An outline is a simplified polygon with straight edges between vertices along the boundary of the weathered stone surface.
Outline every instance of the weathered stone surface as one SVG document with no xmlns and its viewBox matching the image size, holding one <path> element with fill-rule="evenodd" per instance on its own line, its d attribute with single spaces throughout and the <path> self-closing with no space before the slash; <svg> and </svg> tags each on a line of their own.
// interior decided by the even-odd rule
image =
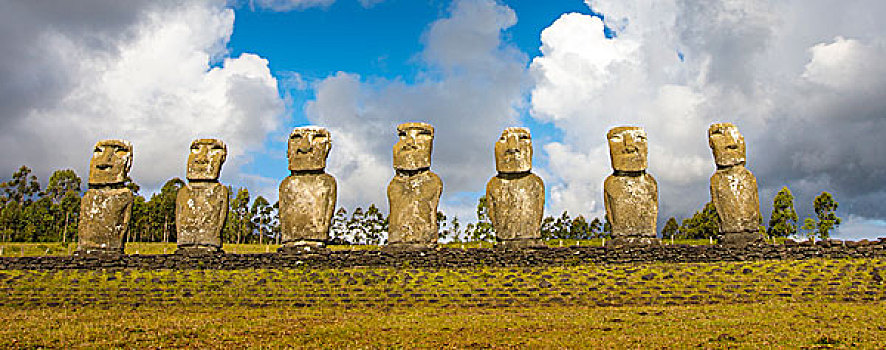
<svg viewBox="0 0 886 350">
<path fill-rule="evenodd" d="M 78 227 L 79 244 L 76 255 L 93 254 L 122 254 L 124 249 L 124 238 L 128 231 L 133 199 L 133 195 L 131 191 L 123 186 L 132 162 L 132 147 L 129 142 L 122 140 L 101 140 L 96 145 L 90 162 L 89 187 L 81 200 L 80 220 Z"/>
<path fill-rule="evenodd" d="M 656 237 L 656 224 L 658 209 L 658 197 L 657 184 L 652 175 L 646 173 L 647 163 L 647 144 L 645 131 L 638 127 L 625 126 L 611 129 L 607 135 L 613 172 L 604 182 L 604 201 L 607 217 L 611 225 L 613 239 L 610 245 L 631 245 L 658 244 Z"/>
<path fill-rule="evenodd" d="M 322 171 L 326 166 L 326 161 L 330 150 L 332 146 L 332 142 L 330 134 L 327 129 L 316 126 L 306 126 L 295 128 L 291 131 L 288 143 L 288 148 L 289 170 L 297 172 L 304 171 Z"/>
<path fill-rule="evenodd" d="M 125 181 L 132 163 L 132 147 L 129 141 L 113 139 L 99 141 L 95 146 L 90 163 L 90 168 L 88 184 L 91 186 L 122 184 Z"/>
<path fill-rule="evenodd" d="M 191 181 L 217 181 L 219 177 L 222 166 L 226 160 L 227 152 L 226 145 L 221 140 L 215 139 L 198 139 L 193 141 L 190 147 L 190 152 L 187 161 L 187 179 Z"/>
<path fill-rule="evenodd" d="M 415 122 L 400 124 L 397 129 L 399 140 L 394 146 L 393 151 L 393 168 L 400 170 L 412 170 L 429 169 L 431 165 L 431 158 L 434 134 L 434 128 L 426 123 Z"/>
<path fill-rule="evenodd" d="M 305 246 L 322 247 L 329 238 L 330 221 L 334 213 L 337 195 L 337 187 L 336 180 L 331 175 L 324 173 L 311 173 L 293 172 L 293 174 L 284 179 L 279 188 L 279 194 L 281 229 L 281 239 L 284 246 Z"/>
<path fill-rule="evenodd" d="M 530 132 L 528 128 L 520 127 L 510 127 L 503 130 L 499 140 L 495 143 L 494 150 L 496 165 L 496 170 L 500 173 L 521 173 L 530 172 L 532 167 L 532 157 L 533 151 Z"/>
<path fill-rule="evenodd" d="M 745 142 L 743 137 L 732 123 L 718 123 L 711 125 L 708 131 L 709 144 L 712 150 L 717 166 L 716 172 L 712 175 L 710 187 L 711 197 L 720 219 L 720 243 L 733 245 L 737 244 L 760 243 L 764 241 L 759 229 L 761 218 L 757 185 L 755 177 L 745 166 Z"/>
<path fill-rule="evenodd" d="M 282 252 L 291 253 L 322 250 L 329 237 L 329 230 L 337 199 L 337 186 L 335 178 L 325 172 L 326 159 L 331 148 L 332 142 L 328 131 L 322 127 L 310 126 L 295 128 L 290 135 L 288 152 L 291 174 L 281 182 L 279 189 L 279 208 L 281 227 Z"/>
<path fill-rule="evenodd" d="M 475 248 L 464 249 L 442 248 L 437 250 L 407 251 L 348 250 L 296 255 L 274 253 L 256 254 L 231 254 L 113 255 L 91 255 L 77 258 L 61 256 L 23 257 L 0 257 L 0 270 L 125 269 L 235 269 L 348 268 L 374 266 L 394 268 L 444 268 L 490 266 L 528 267 L 533 266 L 562 266 L 566 264 L 618 264 L 737 261 L 882 258 L 886 257 L 886 238 L 875 241 L 845 242 L 845 245 L 828 241 L 800 242 L 787 241 L 782 245 L 763 244 L 738 247 L 678 245 L 635 247 L 614 247 L 607 242 L 606 247 L 580 246 L 525 250 L 506 250 Z M 752 269 L 746 269 L 738 273 L 753 273 Z"/>
<path fill-rule="evenodd" d="M 486 192 L 489 215 L 498 239 L 500 246 L 508 248 L 522 248 L 542 246 L 540 231 L 543 215 L 545 194 L 543 180 L 531 172 L 532 147 L 530 131 L 525 128 L 506 128 L 495 145 L 495 154 L 497 175 L 488 182 Z"/>
<path fill-rule="evenodd" d="M 211 253 L 220 251 L 222 246 L 221 234 L 227 215 L 228 208 L 229 190 L 218 182 L 221 168 L 226 159 L 227 151 L 226 146 L 222 141 L 214 139 L 199 139 L 192 142 L 187 163 L 187 178 L 189 182 L 178 191 L 176 199 L 176 221 L 178 253 Z"/>
<path fill-rule="evenodd" d="M 396 172 L 387 189 L 390 211 L 388 244 L 384 249 L 422 249 L 436 247 L 438 238 L 436 213 L 443 184 L 438 175 L 429 170 L 434 132 L 433 127 L 425 123 L 406 123 L 398 126 L 399 141 L 393 147 L 393 162 Z"/>
</svg>

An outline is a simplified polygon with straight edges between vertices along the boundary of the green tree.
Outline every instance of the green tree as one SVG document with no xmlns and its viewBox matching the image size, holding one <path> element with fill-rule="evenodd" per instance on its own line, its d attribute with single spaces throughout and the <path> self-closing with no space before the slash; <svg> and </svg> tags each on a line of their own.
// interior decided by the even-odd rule
<svg viewBox="0 0 886 350">
<path fill-rule="evenodd" d="M 33 234 L 25 231 L 29 224 L 31 230 L 35 229 L 33 223 L 35 218 L 29 216 L 37 214 L 34 209 L 28 211 L 28 208 L 34 200 L 38 199 L 42 196 L 40 185 L 35 175 L 31 175 L 31 169 L 24 165 L 12 174 L 12 178 L 8 181 L 0 183 L 0 202 L 4 206 L 0 216 L 0 229 L 3 233 L 3 241 L 24 241 Z"/>
<path fill-rule="evenodd" d="M 346 237 L 350 237 L 350 239 L 345 239 L 346 243 L 348 241 L 352 243 L 359 242 L 366 242 L 367 240 L 368 228 L 366 224 L 366 216 L 364 210 L 358 206 L 353 211 L 350 218 L 347 222 L 347 233 Z"/>
<path fill-rule="evenodd" d="M 162 234 L 162 242 L 176 241 L 175 216 L 175 203 L 178 191 L 181 188 L 186 184 L 179 177 L 175 177 L 164 183 L 159 193 L 152 195 L 148 205 L 151 229 L 158 234 Z M 161 237 L 155 237 L 155 240 L 161 240 Z"/>
<path fill-rule="evenodd" d="M 552 235 L 553 239 L 566 239 L 570 238 L 570 227 L 572 220 L 568 212 L 564 210 L 559 217 L 555 220 Z"/>
<path fill-rule="evenodd" d="M 555 232 L 556 228 L 555 223 L 556 225 L 556 219 L 551 216 L 546 216 L 542 221 L 540 230 L 541 232 L 541 238 L 544 240 L 548 240 L 553 239 Z"/>
<path fill-rule="evenodd" d="M 809 217 L 805 218 L 804 223 L 801 229 L 805 231 L 808 240 L 812 240 L 816 237 L 817 231 L 817 226 L 815 220 Z"/>
<path fill-rule="evenodd" d="M 603 229 L 601 235 L 601 237 L 610 238 L 612 237 L 612 227 L 610 222 L 608 216 L 604 216 L 604 220 Z"/>
<path fill-rule="evenodd" d="M 696 211 L 692 217 L 683 220 L 679 230 L 683 238 L 692 239 L 703 239 L 717 236 L 719 229 L 719 217 L 712 202 L 708 202 L 701 211 Z"/>
<path fill-rule="evenodd" d="M 365 213 L 366 240 L 366 244 L 377 245 L 381 245 L 385 243 L 387 239 L 388 225 L 388 220 L 386 216 L 382 214 L 376 205 L 371 204 Z"/>
<path fill-rule="evenodd" d="M 255 234 L 258 238 L 258 243 L 263 245 L 265 236 L 269 234 L 271 230 L 269 227 L 271 221 L 273 209 L 271 204 L 262 196 L 259 195 L 253 202 L 250 212 L 250 220 L 252 224 L 251 227 L 255 228 Z"/>
<path fill-rule="evenodd" d="M 451 237 L 453 242 L 461 242 L 461 224 L 459 221 L 457 216 L 453 216 L 450 221 L 449 225 L 449 232 L 447 233 L 447 237 Z"/>
<path fill-rule="evenodd" d="M 348 235 L 348 215 L 347 211 L 344 207 L 340 207 L 335 213 L 331 220 L 330 229 L 330 236 L 331 240 L 337 244 L 347 244 L 348 240 L 347 233 Z"/>
<path fill-rule="evenodd" d="M 492 223 L 491 222 L 488 211 L 489 210 L 486 195 L 479 197 L 476 213 L 478 221 L 473 227 L 472 238 L 479 241 L 494 241 L 495 237 Z"/>
<path fill-rule="evenodd" d="M 3 192 L 2 197 L 2 202 L 17 202 L 23 207 L 30 203 L 41 195 L 41 188 L 36 176 L 31 174 L 31 169 L 23 164 L 17 171 L 13 173 L 11 181 L 0 183 L 0 188 Z"/>
<path fill-rule="evenodd" d="M 438 241 L 446 241 L 450 233 L 447 224 L 448 217 L 441 211 L 438 210 L 436 214 L 437 224 L 437 230 L 439 234 L 438 237 Z"/>
<path fill-rule="evenodd" d="M 601 221 L 598 217 L 596 217 L 590 222 L 589 226 L 590 234 L 591 234 L 591 238 L 602 236 L 603 227 L 603 223 Z"/>
<path fill-rule="evenodd" d="M 777 193 L 773 200 L 773 208 L 768 225 L 768 234 L 772 236 L 785 237 L 793 235 L 797 232 L 797 228 L 798 216 L 794 208 L 794 198 L 790 190 L 785 186 Z"/>
<path fill-rule="evenodd" d="M 248 231 L 251 224 L 250 222 L 249 209 L 250 197 L 248 189 L 244 188 L 239 188 L 236 193 L 236 196 L 230 202 L 229 216 L 226 226 L 229 227 L 230 236 L 232 239 L 236 237 L 233 243 L 239 244 L 244 243 L 244 239 Z"/>
<path fill-rule="evenodd" d="M 134 195 L 132 213 L 130 221 L 130 231 L 127 240 L 130 241 L 140 242 L 144 240 L 150 240 L 150 236 L 149 232 L 150 228 L 150 217 L 149 206 L 144 196 L 140 195 Z"/>
<path fill-rule="evenodd" d="M 841 224 L 841 218 L 837 217 L 835 213 L 839 205 L 830 193 L 826 192 L 823 192 L 814 199 L 813 207 L 817 217 L 816 227 L 818 236 L 822 239 L 828 239 L 830 236 L 830 231 Z"/>
<path fill-rule="evenodd" d="M 569 237 L 573 239 L 582 240 L 591 238 L 591 232 L 590 227 L 583 215 L 579 215 L 571 221 L 569 229 Z"/>
<path fill-rule="evenodd" d="M 281 234 L 282 230 L 281 225 L 279 219 L 279 200 L 272 205 L 271 210 L 271 221 L 269 226 L 271 237 L 275 237 L 276 241 L 276 244 L 281 245 Z"/>
<path fill-rule="evenodd" d="M 69 231 L 75 231 L 79 217 L 79 213 L 81 185 L 81 180 L 72 169 L 68 169 L 55 171 L 50 177 L 46 190 L 46 195 L 52 200 L 53 212 L 58 215 L 53 220 L 58 223 L 55 228 L 60 236 L 61 242 L 66 242 L 69 235 Z"/>
<path fill-rule="evenodd" d="M 675 217 L 670 217 L 667 221 L 661 232 L 663 238 L 669 238 L 676 237 L 679 232 L 679 226 Z"/>
</svg>

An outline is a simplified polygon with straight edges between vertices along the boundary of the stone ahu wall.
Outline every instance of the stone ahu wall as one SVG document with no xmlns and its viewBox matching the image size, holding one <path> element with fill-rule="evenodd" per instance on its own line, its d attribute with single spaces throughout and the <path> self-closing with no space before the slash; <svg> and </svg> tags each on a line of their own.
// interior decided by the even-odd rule
<svg viewBox="0 0 886 350">
<path fill-rule="evenodd" d="M 228 254 L 224 253 L 201 255 L 176 254 L 152 255 L 108 255 L 45 257 L 0 257 L 0 269 L 56 270 L 65 269 L 258 269 L 376 267 L 407 268 L 449 268 L 483 266 L 537 266 L 599 264 L 619 264 L 669 262 L 702 262 L 764 260 L 799 260 L 817 258 L 846 259 L 853 258 L 886 258 L 886 238 L 881 238 L 877 241 L 849 241 L 789 242 L 777 245 L 751 245 L 735 247 L 717 245 L 705 246 L 674 245 L 638 247 L 564 247 L 508 250 L 496 249 L 457 249 L 445 248 L 432 250 L 406 251 L 356 250 L 350 251 L 326 251 L 310 254 L 288 254 L 276 253 L 254 254 Z"/>
</svg>

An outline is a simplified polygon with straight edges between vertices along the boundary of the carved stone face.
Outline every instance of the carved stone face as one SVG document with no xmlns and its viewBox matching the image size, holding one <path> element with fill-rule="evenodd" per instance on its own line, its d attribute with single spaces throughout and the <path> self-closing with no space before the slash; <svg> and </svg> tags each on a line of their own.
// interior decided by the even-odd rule
<svg viewBox="0 0 886 350">
<path fill-rule="evenodd" d="M 393 148 L 393 165 L 395 169 L 404 170 L 417 170 L 431 167 L 431 157 L 434 133 L 434 129 L 431 125 L 424 123 L 416 122 L 414 123 L 404 123 L 397 127 L 399 139 Z"/>
<path fill-rule="evenodd" d="M 532 146 L 530 133 L 527 128 L 517 127 L 511 127 L 505 129 L 502 133 L 500 139 L 496 142 L 495 147 L 496 170 L 501 173 L 517 173 L 530 171 L 532 166 Z"/>
<path fill-rule="evenodd" d="M 717 166 L 734 166 L 746 163 L 746 148 L 744 138 L 740 133 L 735 125 L 731 123 L 719 123 L 711 125 L 708 131 L 709 144 L 712 150 Z"/>
<path fill-rule="evenodd" d="M 128 141 L 111 139 L 99 141 L 95 146 L 90 163 L 89 184 L 94 185 L 116 184 L 124 182 L 130 169 L 132 161 L 132 146 Z"/>
<path fill-rule="evenodd" d="M 629 171 L 633 172 L 646 170 L 647 166 L 647 139 L 646 132 L 640 127 L 625 126 L 612 128 L 607 135 L 609 145 L 612 168 L 618 171 Z"/>
<path fill-rule="evenodd" d="M 198 139 L 192 142 L 187 162 L 187 179 L 192 180 L 217 180 L 219 176 L 221 168 L 226 159 L 227 151 L 226 146 L 221 140 L 213 139 Z"/>
<path fill-rule="evenodd" d="M 330 134 L 325 128 L 313 126 L 302 127 L 294 128 L 290 135 L 288 143 L 288 148 L 289 170 L 294 171 L 323 170 L 326 166 L 326 160 L 332 145 Z"/>
</svg>

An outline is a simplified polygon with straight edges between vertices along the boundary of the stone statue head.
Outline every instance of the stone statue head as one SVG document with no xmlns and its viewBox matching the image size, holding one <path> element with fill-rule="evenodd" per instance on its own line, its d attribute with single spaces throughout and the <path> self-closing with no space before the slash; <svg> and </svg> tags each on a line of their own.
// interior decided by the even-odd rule
<svg viewBox="0 0 886 350">
<path fill-rule="evenodd" d="M 288 144 L 288 148 L 289 170 L 296 171 L 323 170 L 326 166 L 326 160 L 332 145 L 330 134 L 328 130 L 324 128 L 316 126 L 306 126 L 294 128 L 290 134 Z"/>
<path fill-rule="evenodd" d="M 226 159 L 227 151 L 226 145 L 221 140 L 215 139 L 198 139 L 193 141 L 190 147 L 190 152 L 187 161 L 187 180 L 217 180 L 220 174 L 221 168 Z"/>
<path fill-rule="evenodd" d="M 90 163 L 89 182 L 90 185 L 97 185 L 116 184 L 123 183 L 126 179 L 132 163 L 132 147 L 129 141 L 114 139 L 100 141 L 96 143 Z"/>
<path fill-rule="evenodd" d="M 637 172 L 646 170 L 647 166 L 647 136 L 645 131 L 641 127 L 627 126 L 613 127 L 607 135 L 609 145 L 612 168 L 617 171 Z"/>
<path fill-rule="evenodd" d="M 510 127 L 503 130 L 500 138 L 495 144 L 495 150 L 496 170 L 500 173 L 518 173 L 530 171 L 532 166 L 532 152 L 533 152 L 530 132 L 528 128 L 520 127 Z"/>
<path fill-rule="evenodd" d="M 744 138 L 740 133 L 735 125 L 731 123 L 716 123 L 711 125 L 708 131 L 709 144 L 712 150 L 717 165 L 721 167 L 727 167 L 746 163 L 746 148 Z"/>
<path fill-rule="evenodd" d="M 393 147 L 393 165 L 395 169 L 404 170 L 417 170 L 431 167 L 431 157 L 434 134 L 434 128 L 430 125 L 426 123 L 416 122 L 400 124 L 397 128 L 399 139 Z"/>
</svg>

